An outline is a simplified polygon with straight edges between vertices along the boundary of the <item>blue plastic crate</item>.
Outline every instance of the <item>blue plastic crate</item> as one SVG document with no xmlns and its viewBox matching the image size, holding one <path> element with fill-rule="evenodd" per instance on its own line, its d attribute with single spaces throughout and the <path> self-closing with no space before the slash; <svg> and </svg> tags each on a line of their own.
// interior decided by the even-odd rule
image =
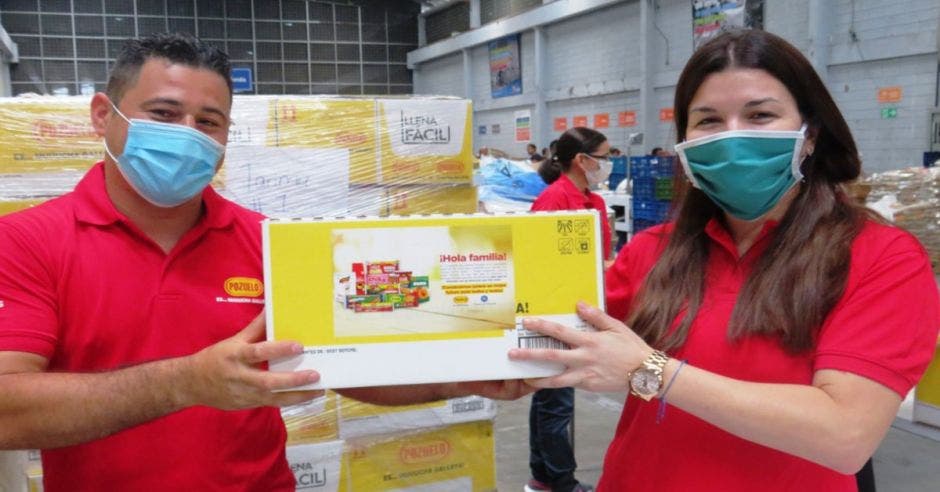
<svg viewBox="0 0 940 492">
<path fill-rule="evenodd" d="M 608 189 L 615 190 L 617 187 L 626 177 L 625 173 L 620 173 L 612 172 L 608 178 Z"/>
<path fill-rule="evenodd" d="M 633 235 L 641 231 L 654 225 L 658 224 L 658 222 L 644 219 L 634 218 L 633 221 Z"/>
<path fill-rule="evenodd" d="M 614 156 L 610 158 L 612 166 L 612 174 L 620 174 L 625 175 L 627 171 L 626 167 L 627 163 L 627 159 L 626 156 Z"/>
<path fill-rule="evenodd" d="M 634 199 L 632 206 L 632 216 L 636 218 L 658 222 L 663 222 L 668 218 L 671 204 L 669 201 L 641 200 Z"/>
<path fill-rule="evenodd" d="M 633 181 L 633 196 L 640 200 L 653 201 L 653 200 L 664 201 L 670 201 L 672 197 L 672 189 L 673 187 L 672 178 L 662 178 L 636 177 Z"/>
<path fill-rule="evenodd" d="M 631 157 L 630 161 L 631 167 L 631 176 L 635 178 L 657 178 L 672 177 L 674 173 L 675 157 L 660 157 L 642 156 L 640 157 Z"/>
</svg>

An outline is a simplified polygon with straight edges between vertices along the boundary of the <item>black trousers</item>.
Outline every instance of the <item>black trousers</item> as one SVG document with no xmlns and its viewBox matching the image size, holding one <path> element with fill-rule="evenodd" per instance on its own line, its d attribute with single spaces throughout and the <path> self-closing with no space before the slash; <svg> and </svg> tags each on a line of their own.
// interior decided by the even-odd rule
<svg viewBox="0 0 940 492">
<path fill-rule="evenodd" d="M 856 473 L 856 479 L 859 492 L 876 492 L 873 468 L 873 460 L 870 458 L 859 472 Z"/>
</svg>

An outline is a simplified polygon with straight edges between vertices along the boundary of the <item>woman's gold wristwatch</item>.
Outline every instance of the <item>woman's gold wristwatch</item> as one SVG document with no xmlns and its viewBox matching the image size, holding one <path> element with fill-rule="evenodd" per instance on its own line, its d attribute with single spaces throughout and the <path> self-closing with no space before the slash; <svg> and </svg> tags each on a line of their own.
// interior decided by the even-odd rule
<svg viewBox="0 0 940 492">
<path fill-rule="evenodd" d="M 663 385 L 663 376 L 664 368 L 669 358 L 664 352 L 660 351 L 654 350 L 641 365 L 641 366 L 628 375 L 631 394 L 639 397 L 648 402 L 659 393 Z"/>
</svg>

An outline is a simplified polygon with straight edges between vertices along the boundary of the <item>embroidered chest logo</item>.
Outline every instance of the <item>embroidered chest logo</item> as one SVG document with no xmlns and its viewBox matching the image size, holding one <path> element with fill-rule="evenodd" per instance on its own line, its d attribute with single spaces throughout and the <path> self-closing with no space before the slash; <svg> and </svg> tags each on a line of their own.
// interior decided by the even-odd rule
<svg viewBox="0 0 940 492">
<path fill-rule="evenodd" d="M 228 297 L 217 297 L 216 302 L 264 304 L 263 296 L 264 288 L 262 281 L 260 279 L 248 277 L 231 277 L 226 279 L 223 286 L 224 290 Z"/>
</svg>

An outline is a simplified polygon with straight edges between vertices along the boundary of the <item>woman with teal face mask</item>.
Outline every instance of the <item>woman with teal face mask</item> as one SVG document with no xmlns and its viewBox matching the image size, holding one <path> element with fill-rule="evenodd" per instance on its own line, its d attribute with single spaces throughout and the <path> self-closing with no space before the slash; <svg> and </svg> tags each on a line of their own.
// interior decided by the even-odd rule
<svg viewBox="0 0 940 492">
<path fill-rule="evenodd" d="M 517 360 L 553 360 L 569 366 L 562 375 L 531 382 L 538 387 L 572 386 L 595 391 L 630 392 L 605 462 L 598 490 L 665 491 L 857 491 L 854 474 L 870 458 L 887 431 L 904 396 L 921 377 L 934 352 L 940 320 L 940 295 L 925 250 L 912 235 L 890 224 L 848 197 L 844 185 L 860 176 L 861 162 L 850 130 L 826 88 L 802 53 L 783 39 L 761 30 L 723 33 L 694 52 L 677 82 L 674 106 L 679 160 L 687 180 L 680 183 L 672 222 L 641 231 L 622 251 L 606 275 L 607 315 L 590 306 L 579 306 L 579 313 L 599 330 L 585 334 L 548 321 L 528 320 L 525 327 L 559 338 L 573 348 L 566 351 L 514 349 L 509 356 Z"/>
</svg>

